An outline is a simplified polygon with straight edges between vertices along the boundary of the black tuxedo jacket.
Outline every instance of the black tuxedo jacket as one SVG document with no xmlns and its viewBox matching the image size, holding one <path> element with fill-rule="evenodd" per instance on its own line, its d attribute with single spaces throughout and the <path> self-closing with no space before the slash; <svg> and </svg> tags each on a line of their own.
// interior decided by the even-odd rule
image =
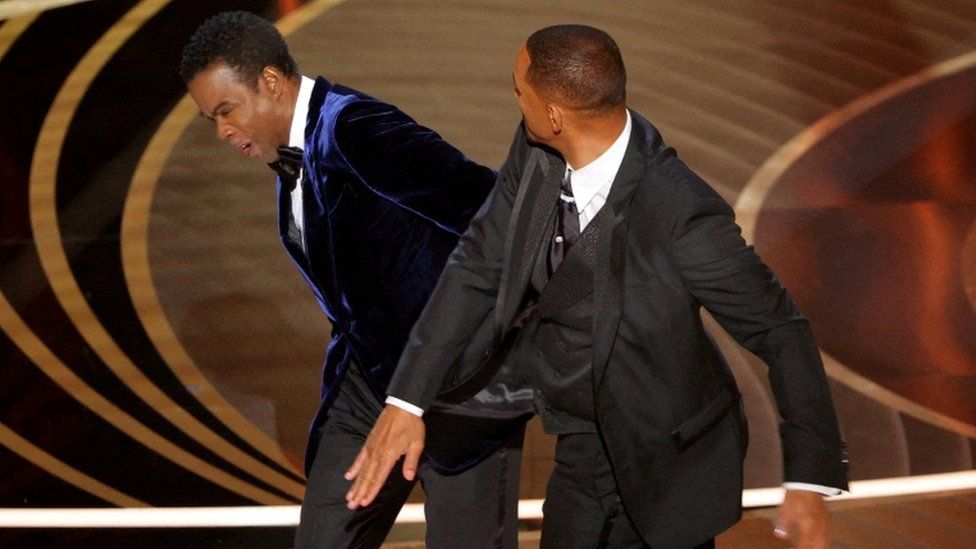
<svg viewBox="0 0 976 549">
<path fill-rule="evenodd" d="M 593 285 L 559 293 L 558 303 L 540 303 L 540 315 L 554 315 L 591 292 L 594 306 L 592 353 L 595 416 L 611 461 L 624 505 L 644 539 L 653 546 L 692 546 L 731 526 L 741 515 L 742 464 L 748 433 L 732 374 L 702 326 L 700 311 L 704 306 L 737 341 L 766 361 L 780 414 L 786 480 L 846 488 L 846 460 L 819 353 L 807 322 L 771 271 L 742 239 L 730 206 L 680 160 L 647 120 L 632 111 L 632 132 L 626 154 L 615 181 L 593 236 L 597 241 Z M 469 338 L 487 318 L 494 324 L 495 341 L 501 340 L 518 314 L 556 199 L 566 164 L 556 153 L 529 143 L 520 127 L 494 190 L 462 237 L 411 336 L 389 388 L 390 395 L 426 407 L 440 390 L 463 387 L 467 379 L 483 380 L 486 374 L 450 368 L 460 354 L 469 351 Z M 561 268 L 548 283 L 556 283 Z"/>
</svg>

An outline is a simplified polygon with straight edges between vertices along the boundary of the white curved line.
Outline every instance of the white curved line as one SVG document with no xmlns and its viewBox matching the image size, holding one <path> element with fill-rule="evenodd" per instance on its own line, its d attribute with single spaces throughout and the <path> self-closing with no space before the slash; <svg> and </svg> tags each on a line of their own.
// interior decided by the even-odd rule
<svg viewBox="0 0 976 549">
<path fill-rule="evenodd" d="M 173 528 L 198 527 L 294 527 L 299 523 L 300 506 L 249 506 L 245 507 L 196 507 L 93 509 L 0 509 L 0 527 L 33 528 Z M 853 481 L 849 493 L 829 498 L 828 501 L 860 500 L 901 496 L 941 494 L 976 490 L 976 471 L 957 472 L 871 480 Z M 745 509 L 776 506 L 782 502 L 784 492 L 782 488 L 745 489 L 742 500 Z M 397 524 L 425 522 L 423 504 L 405 504 L 396 520 Z M 542 500 L 520 500 L 518 515 L 520 519 L 542 519 Z"/>
</svg>

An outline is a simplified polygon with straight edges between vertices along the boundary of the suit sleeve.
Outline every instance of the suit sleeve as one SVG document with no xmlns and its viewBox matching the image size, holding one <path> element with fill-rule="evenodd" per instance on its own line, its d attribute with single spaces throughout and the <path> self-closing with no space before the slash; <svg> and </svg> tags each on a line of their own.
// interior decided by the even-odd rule
<svg viewBox="0 0 976 549">
<path fill-rule="evenodd" d="M 742 237 L 731 207 L 702 181 L 698 180 L 689 184 L 693 198 L 680 200 L 684 205 L 673 227 L 671 252 L 678 271 L 687 289 L 740 344 L 764 360 L 769 368 L 768 374 L 782 421 L 780 427 L 784 457 L 784 481 L 823 485 L 847 489 L 846 457 L 819 352 L 808 323 L 793 303 L 785 288 Z"/>
<path fill-rule="evenodd" d="M 337 146 L 348 167 L 374 192 L 426 218 L 443 228 L 456 234 L 461 234 L 484 201 L 496 179 L 495 172 L 470 160 L 435 132 L 419 124 L 395 107 L 375 100 L 350 102 L 338 115 L 334 129 Z"/>
<path fill-rule="evenodd" d="M 504 245 L 520 176 L 526 142 L 520 126 L 498 179 L 486 202 L 475 216 L 448 260 L 437 285 L 413 329 L 388 388 L 389 395 L 424 409 L 429 407 L 446 379 L 452 365 L 458 361 L 476 330 L 488 316 L 494 312 L 503 269 Z"/>
</svg>

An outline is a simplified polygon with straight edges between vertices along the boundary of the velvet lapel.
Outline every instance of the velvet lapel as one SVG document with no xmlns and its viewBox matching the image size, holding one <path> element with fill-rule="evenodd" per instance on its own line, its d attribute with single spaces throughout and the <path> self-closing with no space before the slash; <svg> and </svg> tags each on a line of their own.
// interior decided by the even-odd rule
<svg viewBox="0 0 976 549">
<path fill-rule="evenodd" d="M 327 93 L 331 86 L 329 82 L 322 77 L 318 77 L 315 82 L 309 104 L 308 114 L 305 125 L 305 138 L 303 160 L 304 167 L 303 200 L 303 208 L 308 212 L 309 189 L 313 185 L 307 184 L 313 176 L 307 166 L 311 164 L 310 159 L 311 154 L 310 149 L 309 138 L 312 134 Z M 277 179 L 277 187 L 279 231 L 286 249 L 305 274 L 309 276 L 309 262 L 301 242 L 297 241 L 290 236 L 290 229 L 293 223 L 292 205 L 289 193 L 284 191 L 280 178 Z M 310 219 L 306 214 L 305 219 Z"/>
<path fill-rule="evenodd" d="M 645 145 L 645 131 L 639 118 L 632 113 L 632 132 L 624 159 L 614 181 L 604 209 L 612 208 L 599 225 L 594 284 L 593 362 L 594 376 L 594 392 L 601 386 L 605 370 L 620 321 L 623 303 L 623 279 L 625 267 L 628 232 L 628 212 L 632 197 L 637 189 L 646 166 Z"/>
<path fill-rule="evenodd" d="M 314 130 L 327 94 L 332 86 L 324 77 L 318 76 L 315 81 L 309 103 L 308 115 L 306 120 L 305 131 L 306 150 L 307 150 L 308 142 Z M 309 158 L 306 152 L 305 159 Z"/>
<path fill-rule="evenodd" d="M 545 235 L 545 230 L 555 212 L 556 202 L 560 189 L 560 182 L 565 171 L 565 162 L 557 156 L 534 146 L 520 184 L 519 195 L 513 208 L 506 245 L 508 254 L 507 267 L 500 295 L 499 321 L 503 330 L 517 313 L 529 282 L 541 242 Z"/>
<path fill-rule="evenodd" d="M 332 239 L 331 220 L 326 209 L 329 205 L 327 182 L 317 168 L 327 161 L 322 143 L 328 140 L 333 132 L 331 128 L 321 127 L 331 117 L 321 117 L 322 110 L 327 107 L 326 100 L 332 85 L 324 78 L 320 76 L 315 81 L 309 103 L 308 115 L 306 120 L 303 161 L 302 204 L 304 215 L 304 236 L 308 267 L 307 276 L 317 290 L 330 315 L 334 317 L 339 313 L 332 305 L 338 286 L 334 267 Z"/>
<path fill-rule="evenodd" d="M 291 195 L 282 188 L 281 179 L 278 179 L 278 229 L 281 235 L 281 240 L 292 259 L 309 282 L 316 294 L 321 300 L 320 288 L 312 269 L 312 258 L 305 250 L 318 249 L 308 244 L 317 233 L 317 221 L 319 217 L 311 206 L 316 202 L 314 190 L 315 183 L 315 171 L 308 168 L 315 163 L 314 153 L 310 138 L 314 132 L 325 98 L 332 86 L 326 79 L 321 77 L 316 78 L 308 104 L 308 116 L 305 120 L 305 138 L 303 159 L 302 206 L 304 213 L 305 225 L 304 236 L 306 247 L 289 235 L 289 227 L 294 223 L 291 208 Z"/>
</svg>

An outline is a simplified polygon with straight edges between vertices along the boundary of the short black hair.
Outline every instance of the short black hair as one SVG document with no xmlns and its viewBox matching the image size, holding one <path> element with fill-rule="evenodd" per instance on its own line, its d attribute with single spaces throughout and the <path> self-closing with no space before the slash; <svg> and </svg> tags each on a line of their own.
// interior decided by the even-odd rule
<svg viewBox="0 0 976 549">
<path fill-rule="evenodd" d="M 618 46 L 608 33 L 586 25 L 558 25 L 544 28 L 533 33 L 525 43 L 530 62 L 526 77 L 529 83 L 544 96 L 552 97 L 564 101 L 573 108 L 594 113 L 606 112 L 626 101 L 626 72 Z"/>
<path fill-rule="evenodd" d="M 241 11 L 229 11 L 220 13 L 206 20 L 194 33 L 184 48 L 179 71 L 184 82 L 188 83 L 199 73 L 216 63 L 225 63 L 236 72 L 242 83 L 256 87 L 258 78 L 265 67 L 274 65 L 288 78 L 296 77 L 298 73 L 297 65 L 291 56 L 284 40 L 272 23 L 252 13 Z"/>
</svg>

